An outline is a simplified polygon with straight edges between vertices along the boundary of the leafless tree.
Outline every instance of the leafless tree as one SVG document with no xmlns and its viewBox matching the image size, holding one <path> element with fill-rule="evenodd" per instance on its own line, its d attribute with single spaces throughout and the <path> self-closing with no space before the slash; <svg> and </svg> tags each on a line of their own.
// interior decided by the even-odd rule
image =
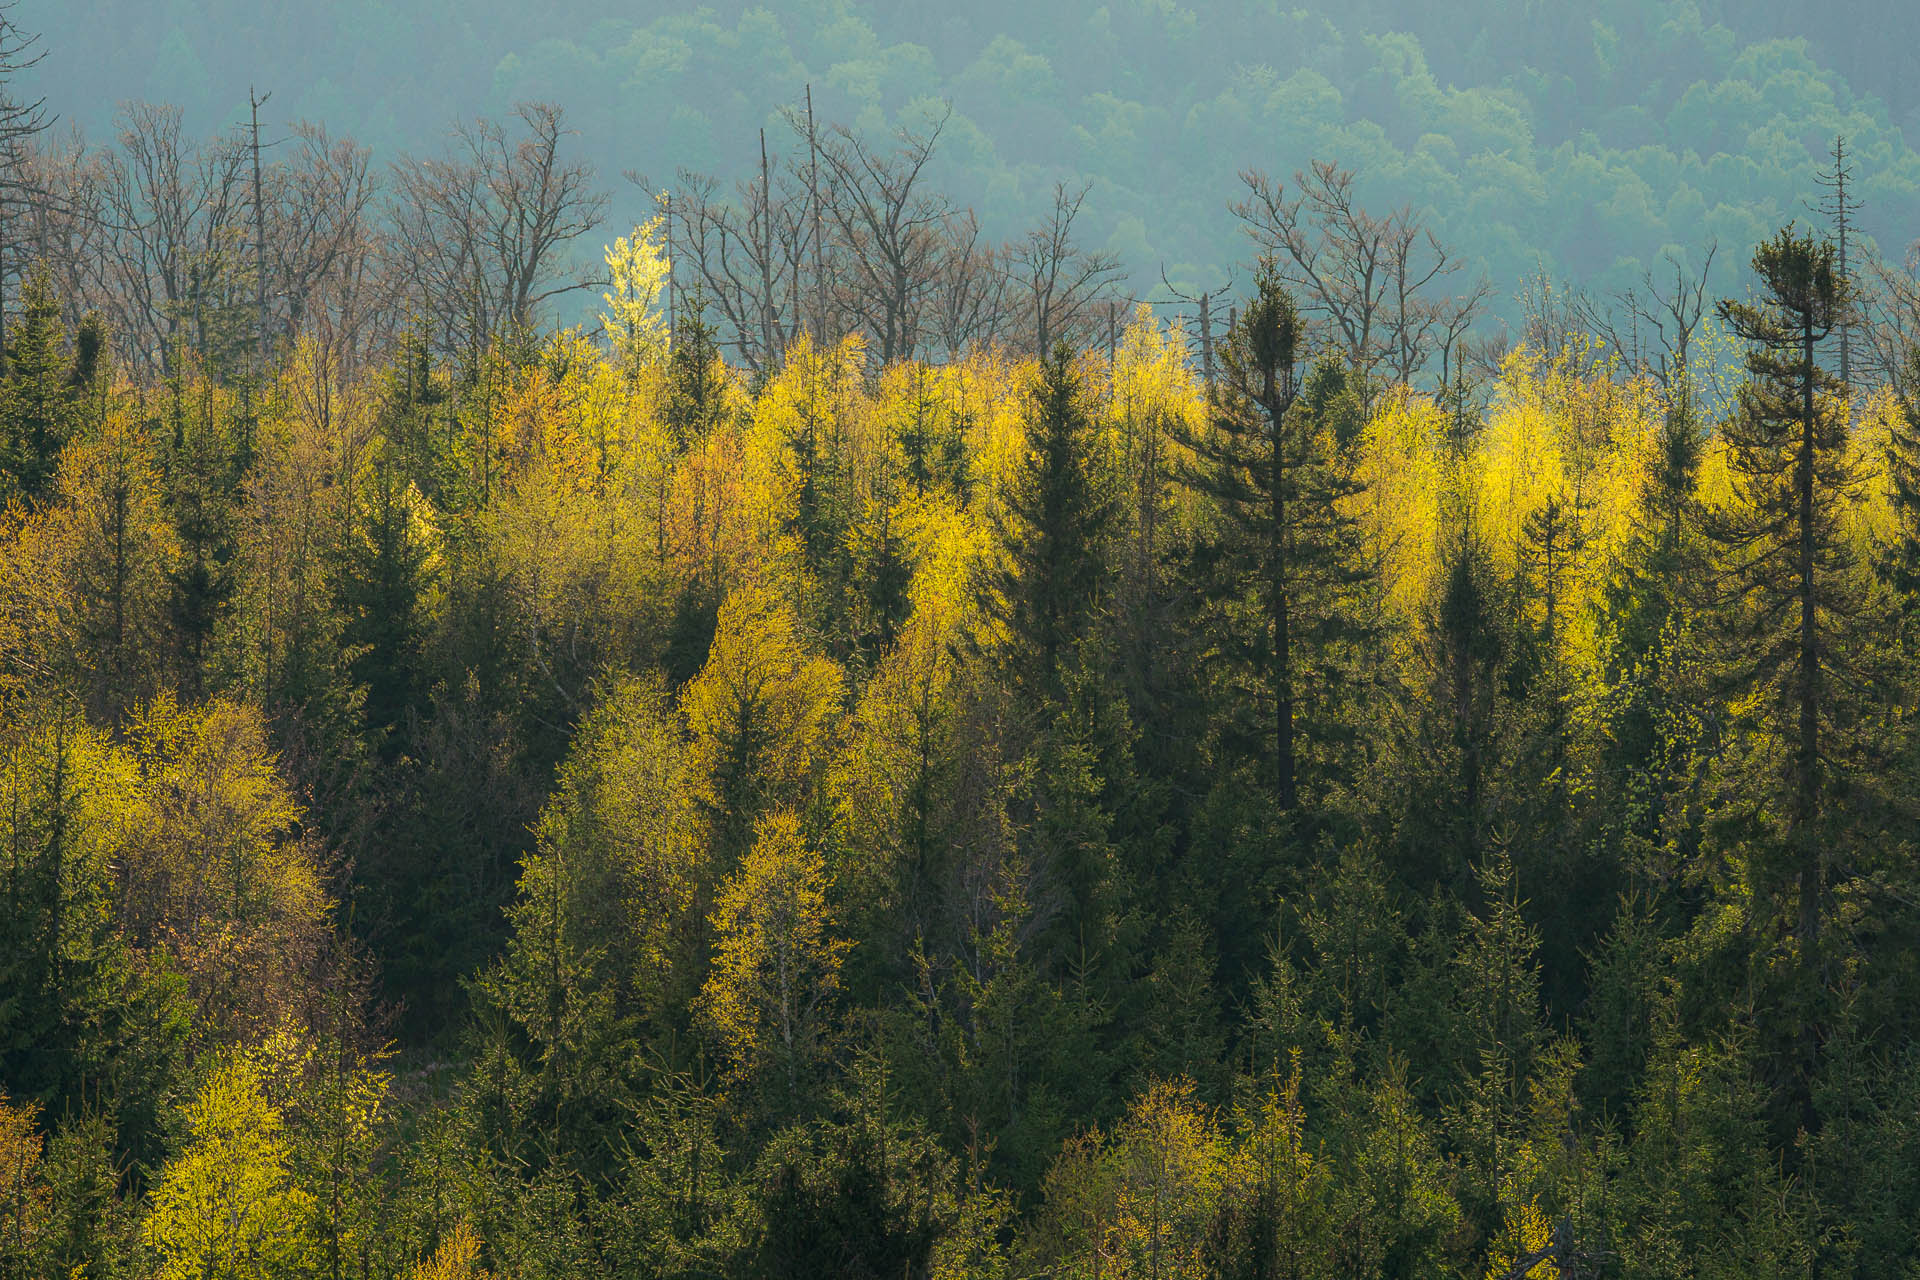
<svg viewBox="0 0 1920 1280">
<path fill-rule="evenodd" d="M 1087 338 L 1086 328 L 1098 305 L 1116 286 L 1122 273 L 1118 258 L 1109 253 L 1082 249 L 1073 238 L 1073 227 L 1091 184 L 1072 188 L 1061 182 L 1054 187 L 1049 218 L 1009 250 L 1009 270 L 1021 295 L 1032 351 L 1043 358 L 1058 340 L 1076 344 Z"/>
<path fill-rule="evenodd" d="M 1303 308 L 1318 318 L 1351 364 L 1369 384 L 1380 371 L 1396 381 L 1410 382 L 1442 347 L 1450 355 L 1486 298 L 1486 285 L 1477 283 L 1452 296 L 1434 297 L 1462 264 L 1408 205 L 1380 217 L 1360 204 L 1354 172 L 1316 160 L 1294 177 L 1295 194 L 1257 170 L 1241 174 L 1247 194 L 1232 207 L 1257 245 L 1274 259 L 1287 283 L 1300 294 Z"/>
<path fill-rule="evenodd" d="M 568 244 L 600 224 L 607 197 L 595 187 L 591 166 L 564 158 L 561 143 L 567 132 L 560 107 L 530 102 L 513 110 L 521 131 L 513 136 L 500 123 L 483 119 L 457 127 L 448 150 L 438 157 L 405 159 L 396 166 L 390 249 L 397 276 L 410 286 L 422 309 L 443 323 L 442 339 L 449 348 L 471 352 L 504 325 L 530 326 L 543 303 L 593 282 L 596 272 L 569 271 L 562 258 Z"/>
<path fill-rule="evenodd" d="M 1572 354 L 1584 356 L 1600 354 L 1586 351 L 1583 339 L 1594 335 L 1596 306 L 1584 292 L 1555 277 L 1541 260 L 1523 279 L 1514 297 L 1521 311 L 1520 341 L 1535 353 L 1551 358 Z"/>
<path fill-rule="evenodd" d="M 913 356 L 921 335 L 925 305 L 939 277 L 946 237 L 942 233 L 953 210 L 945 196 L 928 188 L 926 170 L 951 109 L 919 128 L 903 127 L 895 134 L 896 147 L 885 151 L 846 127 L 836 127 L 819 145 L 825 172 L 822 199 L 827 221 L 840 245 L 843 262 L 839 293 L 842 310 L 870 336 L 882 365 Z"/>
<path fill-rule="evenodd" d="M 1920 240 L 1909 248 L 1901 265 L 1876 260 L 1864 279 L 1855 283 L 1861 294 L 1859 305 L 1862 315 L 1860 330 L 1867 341 L 1867 350 L 1862 356 L 1870 362 L 1872 374 L 1884 385 L 1900 387 L 1907 377 L 1909 353 L 1920 346 Z"/>
<path fill-rule="evenodd" d="M 184 348 L 215 359 L 244 335 L 245 318 L 237 309 L 250 306 L 251 284 L 245 241 L 247 196 L 244 178 L 245 151 L 234 138 L 217 138 L 202 146 L 183 139 L 178 108 L 133 102 L 121 110 L 118 149 L 103 157 L 101 213 L 108 230 L 102 241 L 105 260 L 104 300 L 121 357 L 135 370 L 171 370 Z"/>
<path fill-rule="evenodd" d="M 1642 271 L 1640 286 L 1625 291 L 1620 298 L 1621 308 L 1632 320 L 1634 335 L 1631 341 L 1638 367 L 1644 369 L 1666 392 L 1684 386 L 1694 341 L 1708 309 L 1707 283 L 1717 251 L 1717 243 L 1708 242 L 1701 271 L 1693 274 L 1672 254 L 1663 255 L 1658 279 L 1651 268 Z M 1644 328 L 1649 340 L 1643 346 L 1637 334 Z M 1621 349 L 1618 337 L 1612 340 Z"/>
<path fill-rule="evenodd" d="M 17 76 L 39 62 L 38 36 L 24 31 L 13 21 L 14 0 L 0 1 L 0 289 L 25 269 L 26 257 L 18 251 L 15 223 L 36 198 L 30 163 L 39 136 L 50 128 L 52 121 L 43 99 L 25 99 L 15 95 L 13 83 Z M 5 297 L 0 295 L 0 349 L 5 345 Z"/>
<path fill-rule="evenodd" d="M 13 238 L 24 261 L 45 263 L 70 323 L 76 323 L 87 310 L 106 310 L 105 253 L 103 243 L 108 228 L 103 215 L 107 169 L 104 158 L 90 149 L 77 129 L 45 135 L 21 157 L 21 186 L 26 195 L 13 224 Z"/>
<path fill-rule="evenodd" d="M 719 321 L 724 343 L 733 349 L 744 366 L 755 371 L 775 367 L 785 349 L 806 328 L 805 301 L 810 229 L 806 191 L 790 168 L 785 170 L 766 154 L 763 137 L 760 169 L 755 179 L 738 183 L 731 197 L 723 196 L 718 178 L 682 169 L 670 198 L 669 254 L 683 278 L 689 278 Z"/>
<path fill-rule="evenodd" d="M 1007 265 L 1008 251 L 983 240 L 978 220 L 970 208 L 948 216 L 943 229 L 945 244 L 939 258 L 939 272 L 932 291 L 929 309 L 931 334 L 949 358 L 958 357 L 974 347 L 990 345 L 1002 339 L 1006 327 L 1010 282 Z"/>
<path fill-rule="evenodd" d="M 378 221 L 379 182 L 370 167 L 368 150 L 346 139 L 333 139 L 323 127 L 304 124 L 294 126 L 290 151 L 267 170 L 265 204 L 267 290 L 280 343 L 308 335 L 335 355 L 348 375 L 393 330 L 389 291 L 378 270 L 383 230 Z"/>
</svg>

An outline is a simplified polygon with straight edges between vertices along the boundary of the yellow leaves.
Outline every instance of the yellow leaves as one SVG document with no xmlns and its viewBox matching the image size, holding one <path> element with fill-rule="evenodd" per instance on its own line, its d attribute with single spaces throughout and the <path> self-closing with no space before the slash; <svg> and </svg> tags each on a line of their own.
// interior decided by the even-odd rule
<svg viewBox="0 0 1920 1280">
<path fill-rule="evenodd" d="M 602 295 L 607 308 L 601 318 L 620 368 L 635 371 L 664 357 L 668 339 L 667 326 L 658 304 L 668 281 L 671 265 L 661 238 L 664 218 L 657 216 L 633 230 L 632 235 L 620 237 L 604 251 L 610 289 Z"/>
<path fill-rule="evenodd" d="M 1506 1221 L 1489 1254 L 1486 1280 L 1558 1280 L 1560 1272 L 1552 1257 L 1547 1255 L 1552 1239 L 1552 1227 L 1534 1201 L 1509 1207 Z"/>
<path fill-rule="evenodd" d="M 539 829 L 540 853 L 529 860 L 520 885 L 530 927 L 556 893 L 577 902 L 568 918 L 612 918 L 622 934 L 620 958 L 636 989 L 650 997 L 658 992 L 674 959 L 674 944 L 694 906 L 701 869 L 700 833 L 684 780 L 684 748 L 678 718 L 664 683 L 658 676 L 620 680 L 586 721 L 562 771 L 558 792 L 543 814 Z"/>
<path fill-rule="evenodd" d="M 161 1256 L 160 1280 L 261 1280 L 300 1274 L 311 1251 L 312 1196 L 293 1183 L 280 1113 L 265 1098 L 260 1070 L 250 1054 L 233 1053 L 216 1062 L 183 1112 L 190 1137 L 181 1152 L 160 1172 L 143 1232 L 146 1243 Z"/>
<path fill-rule="evenodd" d="M 1046 1210 L 1035 1234 L 1053 1274 L 1170 1280 L 1206 1276 L 1202 1253 L 1207 1228 L 1230 1168 L 1226 1151 L 1208 1111 L 1195 1100 L 1188 1081 L 1163 1081 L 1153 1084 L 1135 1103 L 1109 1138 L 1093 1133 L 1071 1142 L 1045 1178 Z"/>
<path fill-rule="evenodd" d="M 491 1274 L 478 1263 L 483 1241 L 470 1225 L 463 1221 L 454 1227 L 430 1256 L 415 1266 L 410 1274 L 410 1280 L 492 1280 Z"/>
<path fill-rule="evenodd" d="M 43 1229 L 50 1198 L 49 1191 L 37 1174 L 45 1143 L 37 1128 L 39 1108 L 32 1104 L 16 1105 L 0 1090 L 0 1260 L 25 1257 Z"/>
<path fill-rule="evenodd" d="M 689 773 L 693 796 L 720 822 L 738 822 L 750 806 L 793 804 L 827 751 L 829 733 L 841 701 L 841 677 L 833 661 L 806 653 L 792 607 L 772 588 L 754 585 L 736 590 L 723 603 L 706 665 L 684 692 L 681 705 L 691 734 Z"/>
<path fill-rule="evenodd" d="M 1893 484 L 1886 460 L 1892 429 L 1905 424 L 1904 413 L 1896 397 L 1884 388 L 1851 405 L 1855 423 L 1848 439 L 1848 463 L 1866 479 L 1856 501 L 1847 508 L 1847 537 L 1855 554 L 1865 560 L 1876 546 L 1884 545 L 1896 536 L 1899 521 L 1893 506 Z"/>
<path fill-rule="evenodd" d="M 293 834 L 301 810 L 278 774 L 259 711 L 250 705 L 220 700 L 189 710 L 164 697 L 147 708 L 130 732 L 139 790 L 130 810 L 125 844 L 128 925 L 137 938 L 168 944 L 186 970 L 207 1029 L 228 1034 L 269 1027 L 297 1003 L 307 978 L 305 966 L 323 940 L 328 902 L 312 845 Z"/>
<path fill-rule="evenodd" d="M 916 612 L 903 630 L 895 649 L 884 657 L 863 690 L 850 727 L 850 742 L 837 764 L 834 788 L 838 825 L 867 889 L 887 883 L 896 861 L 920 856 L 932 810 L 940 801 L 931 776 L 951 758 L 954 663 L 950 620 L 936 603 Z"/>
<path fill-rule="evenodd" d="M 1353 500 L 1351 513 L 1365 532 L 1382 577 L 1383 592 L 1391 607 L 1404 618 L 1416 617 L 1429 599 L 1446 534 L 1450 492 L 1456 483 L 1454 468 L 1444 449 L 1445 415 L 1431 400 L 1396 391 L 1382 398 L 1364 434 L 1357 479 L 1365 486 Z"/>
<path fill-rule="evenodd" d="M 790 1086 L 797 1081 L 800 1066 L 821 1049 L 824 1010 L 838 990 L 840 966 L 851 943 L 834 937 L 826 897 L 828 884 L 823 858 L 805 839 L 796 816 L 782 811 L 757 824 L 753 846 L 720 894 L 712 918 L 716 939 L 712 971 L 702 991 L 701 1004 L 735 1069 L 745 1075 L 764 1063 L 783 1065 Z"/>
</svg>

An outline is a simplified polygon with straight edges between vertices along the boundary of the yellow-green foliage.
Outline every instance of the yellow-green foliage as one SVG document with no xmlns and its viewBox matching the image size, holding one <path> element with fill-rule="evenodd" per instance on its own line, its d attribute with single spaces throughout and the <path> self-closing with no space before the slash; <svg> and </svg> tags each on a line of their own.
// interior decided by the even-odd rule
<svg viewBox="0 0 1920 1280">
<path fill-rule="evenodd" d="M 840 674 L 831 660 L 807 653 L 792 607 L 772 588 L 755 586 L 734 591 L 720 608 L 716 633 L 703 671 L 683 692 L 682 707 L 690 733 L 689 770 L 692 795 L 718 823 L 737 823 L 766 808 L 796 803 L 802 786 L 825 759 L 841 699 Z"/>
<path fill-rule="evenodd" d="M 183 1115 L 189 1137 L 178 1155 L 159 1172 L 143 1234 L 159 1261 L 158 1280 L 269 1280 L 302 1274 L 313 1252 L 314 1198 L 293 1180 L 281 1116 L 264 1095 L 261 1069 L 251 1054 L 233 1052 L 213 1064 Z"/>
<path fill-rule="evenodd" d="M 801 1070 L 822 1051 L 823 1012 L 837 991 L 841 964 L 850 943 L 835 936 L 826 898 L 828 883 L 823 860 L 803 834 L 796 816 L 785 812 L 771 815 L 757 825 L 753 844 L 738 870 L 723 887 L 713 914 L 715 945 L 712 971 L 700 999 L 730 1063 L 743 1074 L 777 1065 L 793 1087 Z"/>
<path fill-rule="evenodd" d="M 636 370 L 659 359 L 664 354 L 668 337 L 665 320 L 658 306 L 672 267 L 661 240 L 664 218 L 657 216 L 633 230 L 632 235 L 617 238 L 604 252 L 610 287 L 602 296 L 607 309 L 601 318 L 619 363 L 627 370 Z"/>
</svg>

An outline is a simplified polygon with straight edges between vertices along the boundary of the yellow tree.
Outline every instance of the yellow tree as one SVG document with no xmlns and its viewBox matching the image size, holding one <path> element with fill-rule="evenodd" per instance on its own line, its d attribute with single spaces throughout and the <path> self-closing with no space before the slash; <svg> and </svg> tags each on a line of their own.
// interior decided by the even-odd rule
<svg viewBox="0 0 1920 1280">
<path fill-rule="evenodd" d="M 59 502 L 12 520 L 0 541 L 0 645 L 4 649 L 9 685 L 55 677 L 77 692 L 93 720 L 116 724 L 126 710 L 161 687 L 166 677 L 168 578 L 177 557 L 177 540 L 164 508 L 153 450 L 134 414 L 116 403 L 108 408 L 97 432 L 67 448 L 60 463 Z"/>
<path fill-rule="evenodd" d="M 280 1114 L 266 1101 L 259 1067 L 247 1054 L 233 1054 L 216 1064 L 182 1114 L 190 1136 L 185 1146 L 160 1172 L 144 1232 L 146 1242 L 160 1256 L 159 1280 L 267 1280 L 303 1274 L 313 1251 L 311 1228 L 315 1207 L 311 1196 L 293 1183 Z"/>
<path fill-rule="evenodd" d="M 669 337 L 665 320 L 658 307 L 672 267 L 661 240 L 662 218 L 658 216 L 635 228 L 631 236 L 619 237 L 604 253 L 610 288 L 603 296 L 606 307 L 601 319 L 622 372 L 634 373 L 664 357 Z"/>
<path fill-rule="evenodd" d="M 221 1037 L 264 1031 L 302 1003 L 312 963 L 325 945 L 328 902 L 312 845 L 294 833 L 302 812 L 277 770 L 259 711 L 251 706 L 219 699 L 190 711 L 163 697 L 147 709 L 130 731 L 140 776 L 136 806 L 126 837 L 126 925 L 137 940 L 167 944 L 186 971 L 202 1027 Z"/>
<path fill-rule="evenodd" d="M 0 1271 L 18 1267 L 23 1275 L 32 1264 L 47 1219 L 49 1192 L 38 1170 L 45 1142 L 37 1127 L 39 1108 L 31 1104 L 15 1105 L 0 1091 Z"/>
<path fill-rule="evenodd" d="M 1166 1081 L 1153 1084 L 1134 1104 L 1109 1138 L 1093 1133 L 1069 1145 L 1044 1182 L 1046 1203 L 1029 1238 L 1030 1260 L 1050 1275 L 1108 1280 L 1196 1280 L 1209 1273 L 1205 1239 L 1230 1168 L 1227 1150 L 1207 1111 L 1195 1099 L 1189 1081 Z"/>
<path fill-rule="evenodd" d="M 819 1061 L 827 1047 L 830 1006 L 838 990 L 841 964 L 851 943 L 834 937 L 827 901 L 828 878 L 822 858 L 802 835 L 798 820 L 791 813 L 776 813 L 758 823 L 755 842 L 735 875 L 723 887 L 713 915 L 716 942 L 713 966 L 700 1002 L 738 1076 L 771 1076 L 790 1101 L 799 1094 L 803 1073 Z"/>
<path fill-rule="evenodd" d="M 840 672 L 830 660 L 807 653 L 793 609 L 781 595 L 766 586 L 750 586 L 733 592 L 722 605 L 706 665 L 684 692 L 681 705 L 690 731 L 689 786 L 707 822 L 717 871 L 725 871 L 745 851 L 756 817 L 774 808 L 797 808 L 805 803 L 814 772 L 824 757 L 841 696 Z"/>
<path fill-rule="evenodd" d="M 837 829 L 850 854 L 850 877 L 857 889 L 850 897 L 873 914 L 874 936 L 893 932 L 904 946 L 932 932 L 953 820 L 952 799 L 962 767 L 955 748 L 962 715 L 956 688 L 955 630 L 944 610 L 934 607 L 919 611 L 870 678 L 852 715 L 847 748 L 837 761 L 833 785 Z"/>
</svg>

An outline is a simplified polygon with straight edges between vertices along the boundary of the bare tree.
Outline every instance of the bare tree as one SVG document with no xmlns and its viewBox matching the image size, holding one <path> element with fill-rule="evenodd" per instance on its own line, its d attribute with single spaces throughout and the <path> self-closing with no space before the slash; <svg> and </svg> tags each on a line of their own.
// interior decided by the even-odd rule
<svg viewBox="0 0 1920 1280">
<path fill-rule="evenodd" d="M 19 252 L 16 225 L 22 213 L 34 203 L 37 194 L 31 164 L 38 137 L 51 127 L 52 119 L 42 99 L 25 99 L 14 94 L 14 78 L 40 61 L 39 36 L 25 32 L 13 21 L 14 0 L 0 3 L 0 352 L 5 348 L 5 288 L 9 278 L 18 278 L 26 268 L 26 255 Z"/>
<path fill-rule="evenodd" d="M 87 310 L 106 310 L 103 241 L 108 229 L 103 215 L 107 169 L 104 158 L 90 150 L 77 129 L 43 136 L 20 156 L 19 182 L 23 200 L 11 224 L 20 260 L 44 262 L 61 298 L 68 324 L 76 323 Z"/>
<path fill-rule="evenodd" d="M 668 250 L 678 273 L 689 275 L 717 316 L 726 341 L 746 367 L 755 371 L 776 367 L 784 351 L 806 326 L 803 282 L 810 239 L 808 195 L 793 168 L 784 169 L 766 153 L 763 134 L 758 178 L 737 184 L 731 198 L 722 195 L 718 178 L 682 169 L 670 202 L 675 217 L 668 233 Z"/>
<path fill-rule="evenodd" d="M 882 365 L 912 357 L 921 336 L 924 306 L 938 279 L 946 238 L 942 233 L 953 210 L 945 196 L 929 190 L 924 178 L 938 139 L 951 112 L 950 108 L 918 130 L 903 126 L 896 134 L 896 149 L 882 150 L 845 127 L 837 127 L 820 142 L 820 155 L 827 171 L 822 199 L 826 217 L 843 253 L 840 299 L 843 311 L 870 335 Z"/>
<path fill-rule="evenodd" d="M 322 126 L 299 124 L 293 130 L 290 153 L 268 169 L 265 202 L 266 272 L 277 342 L 307 335 L 335 354 L 348 374 L 394 330 L 390 291 L 379 270 L 384 231 L 378 219 L 379 182 L 370 167 L 368 150 L 347 139 L 333 139 Z"/>
<path fill-rule="evenodd" d="M 599 224 L 607 203 L 588 164 L 563 158 L 560 145 L 567 132 L 560 107 L 530 102 L 513 110 L 522 131 L 514 137 L 499 123 L 483 119 L 457 127 L 449 150 L 439 157 L 405 159 L 396 166 L 391 251 L 398 275 L 412 288 L 422 308 L 443 322 L 443 340 L 449 348 L 472 352 L 500 327 L 531 325 L 544 302 L 593 283 L 595 272 L 569 272 L 561 258 L 567 245 Z"/>
<path fill-rule="evenodd" d="M 1033 352 L 1043 359 L 1058 340 L 1076 344 L 1086 338 L 1085 330 L 1097 306 L 1116 286 L 1122 273 L 1118 258 L 1109 253 L 1083 250 L 1073 238 L 1073 226 L 1091 184 L 1073 188 L 1058 182 L 1054 188 L 1050 213 L 1046 221 L 1009 249 L 1009 269 L 1022 295 Z"/>
<path fill-rule="evenodd" d="M 105 300 L 117 345 L 131 368 L 165 371 L 173 369 L 184 348 L 218 361 L 247 338 L 245 313 L 252 303 L 246 243 L 245 150 L 235 138 L 218 138 L 201 147 L 182 139 L 180 109 L 134 102 L 121 110 L 118 150 L 103 157 L 101 212 L 108 229 L 102 245 L 106 261 Z"/>
<path fill-rule="evenodd" d="M 1657 280 L 1652 269 L 1643 270 L 1640 287 L 1626 291 L 1621 298 L 1622 307 L 1634 320 L 1636 331 L 1643 325 L 1651 338 L 1638 362 L 1666 391 L 1684 389 L 1694 341 L 1707 311 L 1707 283 L 1717 251 L 1717 243 L 1708 242 L 1701 271 L 1692 273 L 1673 255 L 1663 255 L 1661 278 Z"/>
<path fill-rule="evenodd" d="M 931 334 L 949 358 L 955 358 L 976 347 L 990 345 L 1004 338 L 1010 281 L 1007 262 L 1009 251 L 983 241 L 978 221 L 971 208 L 948 216 L 943 229 L 945 244 L 939 256 L 939 267 L 929 306 Z"/>
<path fill-rule="evenodd" d="M 1920 344 L 1920 242 L 1909 247 L 1902 266 L 1875 261 L 1870 278 L 1860 290 L 1864 322 L 1861 327 L 1867 341 L 1874 374 L 1883 384 L 1898 385 L 1906 376 L 1908 353 Z"/>
<path fill-rule="evenodd" d="M 1434 299 L 1440 283 L 1460 270 L 1461 264 L 1409 205 L 1377 217 L 1359 203 L 1354 172 L 1314 160 L 1307 171 L 1294 174 L 1295 195 L 1257 170 L 1242 173 L 1247 195 L 1232 207 L 1256 243 L 1273 258 L 1285 281 L 1300 295 L 1304 310 L 1317 318 L 1367 384 L 1382 370 L 1393 380 L 1410 383 L 1443 344 L 1449 356 L 1484 301 L 1487 286 L 1478 283 L 1454 297 Z"/>
</svg>

